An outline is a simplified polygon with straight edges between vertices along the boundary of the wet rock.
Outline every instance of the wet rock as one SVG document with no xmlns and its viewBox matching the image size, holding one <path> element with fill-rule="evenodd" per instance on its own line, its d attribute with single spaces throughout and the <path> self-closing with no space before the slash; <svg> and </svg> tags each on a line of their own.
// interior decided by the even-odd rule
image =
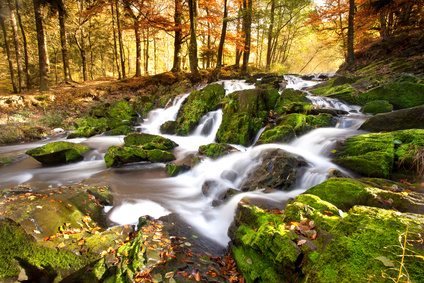
<svg viewBox="0 0 424 283">
<path fill-rule="evenodd" d="M 166 164 L 165 168 L 165 172 L 167 173 L 169 177 L 174 177 L 182 173 L 189 171 L 191 168 L 189 165 L 183 164 L 180 165 L 176 164 L 173 162 L 174 163 L 170 163 Z"/>
<path fill-rule="evenodd" d="M 85 153 L 89 151 L 89 147 L 79 144 L 61 141 L 57 142 L 50 143 L 41 147 L 36 148 L 26 151 L 26 154 L 34 158 L 38 161 L 44 164 L 62 164 L 82 160 Z"/>
<path fill-rule="evenodd" d="M 228 144 L 222 143 L 211 143 L 213 144 L 204 145 L 199 147 L 199 153 L 206 156 L 214 159 L 220 157 L 239 151 L 239 150 Z"/>
<path fill-rule="evenodd" d="M 384 113 L 378 114 L 370 118 L 361 125 L 360 129 L 373 132 L 388 131 L 394 131 L 406 129 L 411 129 L 415 128 L 420 129 L 424 128 L 424 106 L 419 106 L 411 108 L 394 111 L 390 113 Z"/>
<path fill-rule="evenodd" d="M 277 101 L 273 110 L 279 115 L 282 115 L 286 113 L 287 109 L 287 105 L 288 105 L 292 103 L 310 103 L 310 101 L 306 96 L 305 92 L 299 90 L 289 89 L 284 89 Z"/>
<path fill-rule="evenodd" d="M 260 188 L 270 188 L 282 190 L 289 190 L 294 186 L 296 179 L 297 168 L 299 165 L 299 161 L 297 157 L 281 149 L 270 149 L 263 152 L 262 157 L 261 165 L 251 171 L 241 187 L 243 191 L 251 191 Z"/>
</svg>

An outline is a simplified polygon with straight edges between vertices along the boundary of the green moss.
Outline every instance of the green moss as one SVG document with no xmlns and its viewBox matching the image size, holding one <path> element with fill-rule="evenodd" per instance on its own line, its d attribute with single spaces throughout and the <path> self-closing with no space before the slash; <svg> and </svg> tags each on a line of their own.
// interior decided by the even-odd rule
<svg viewBox="0 0 424 283">
<path fill-rule="evenodd" d="M 392 134 L 386 133 L 388 134 L 367 134 L 349 138 L 344 142 L 342 150 L 337 152 L 334 161 L 338 164 L 343 166 L 351 170 L 359 173 L 365 176 L 374 177 L 384 177 L 386 178 L 390 176 L 393 168 L 394 156 L 394 140 Z"/>
<path fill-rule="evenodd" d="M 204 145 L 199 147 L 199 153 L 200 153 L 207 156 L 211 158 L 217 158 L 228 154 L 237 150 L 233 147 L 227 144 L 223 143 L 211 143 L 213 144 Z"/>
<path fill-rule="evenodd" d="M 142 146 L 145 150 L 154 149 L 171 150 L 178 146 L 176 143 L 171 140 L 157 135 L 153 135 L 145 133 L 134 133 L 127 135 L 124 139 L 124 146 L 128 147 L 131 146 Z"/>
<path fill-rule="evenodd" d="M 35 148 L 27 151 L 26 153 L 40 162 L 44 164 L 69 163 L 70 162 L 77 161 L 82 159 L 84 154 L 89 151 L 89 147 L 79 144 L 61 141 L 57 142 L 50 143 L 41 147 Z"/>
<path fill-rule="evenodd" d="M 322 127 L 327 127 L 331 125 L 332 119 L 333 118 L 331 114 L 325 113 L 321 113 L 317 116 L 311 115 L 306 116 L 306 121 L 305 121 L 308 126 L 313 128 Z"/>
<path fill-rule="evenodd" d="M 352 85 L 348 83 L 340 85 L 333 86 L 329 86 L 331 85 L 324 87 L 320 88 L 316 88 L 310 92 L 316 95 L 321 95 L 333 97 L 347 102 L 350 104 L 358 104 L 358 102 L 355 95 L 356 93 L 356 89 L 351 86 Z"/>
<path fill-rule="evenodd" d="M 306 122 L 306 115 L 297 113 L 295 113 L 284 116 L 279 123 L 279 127 L 281 125 L 287 125 L 293 128 L 294 131 L 298 134 L 305 132 L 307 127 Z"/>
<path fill-rule="evenodd" d="M 306 97 L 305 93 L 299 90 L 289 89 L 284 89 L 277 101 L 275 105 L 274 111 L 275 111 L 280 115 L 286 114 L 288 105 L 294 102 L 298 103 L 299 102 L 307 103 L 310 102 Z"/>
<path fill-rule="evenodd" d="M 296 136 L 296 135 L 292 127 L 288 125 L 281 125 L 273 128 L 269 126 L 265 129 L 258 140 L 257 144 L 276 143 L 282 143 L 287 142 L 293 140 Z"/>
<path fill-rule="evenodd" d="M 24 268 L 29 276 L 38 276 L 28 280 L 35 281 L 43 277 L 50 281 L 62 279 L 71 273 L 83 267 L 87 264 L 82 257 L 80 257 L 71 252 L 65 250 L 51 249 L 40 246 L 17 225 L 9 221 L 2 220 L 0 223 L 0 254 L 0 279 L 4 280 L 17 279 L 19 272 L 19 267 Z"/>
<path fill-rule="evenodd" d="M 225 95 L 225 90 L 222 85 L 216 84 L 212 84 L 207 86 L 201 90 L 192 92 L 184 103 L 177 116 L 177 121 L 176 119 L 177 126 L 175 132 L 180 135 L 187 135 L 194 130 L 201 118 L 210 111 L 216 109 L 218 104 L 222 99 Z"/>
<path fill-rule="evenodd" d="M 393 105 L 391 104 L 386 100 L 376 100 L 367 103 L 362 107 L 361 111 L 364 113 L 376 114 L 379 113 L 391 112 L 393 109 Z"/>
<path fill-rule="evenodd" d="M 146 151 L 148 159 L 151 162 L 168 162 L 173 161 L 176 159 L 174 155 L 172 153 L 158 149 L 154 149 L 152 150 L 148 150 Z"/>
<path fill-rule="evenodd" d="M 373 89 L 363 93 L 357 96 L 357 101 L 362 105 L 368 102 L 378 100 L 386 100 L 393 105 L 394 109 L 400 109 L 423 105 L 424 103 L 424 85 L 411 82 L 390 82 Z"/>
<path fill-rule="evenodd" d="M 124 125 L 123 125 L 106 132 L 105 131 L 105 135 L 113 136 L 118 135 L 126 135 L 132 133 L 133 131 L 131 127 Z"/>
</svg>

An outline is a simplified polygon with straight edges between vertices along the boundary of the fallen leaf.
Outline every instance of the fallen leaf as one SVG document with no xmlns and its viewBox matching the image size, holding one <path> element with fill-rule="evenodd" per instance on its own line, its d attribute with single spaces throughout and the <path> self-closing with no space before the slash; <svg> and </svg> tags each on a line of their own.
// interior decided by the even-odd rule
<svg viewBox="0 0 424 283">
<path fill-rule="evenodd" d="M 306 243 L 307 242 L 304 238 L 302 241 L 301 239 L 298 243 L 298 246 L 300 246 Z"/>
<path fill-rule="evenodd" d="M 174 272 L 170 271 L 172 272 L 167 272 L 164 277 L 168 279 L 173 277 L 174 276 Z"/>
<path fill-rule="evenodd" d="M 386 257 L 382 256 L 380 256 L 374 259 L 381 261 L 386 267 L 394 267 L 394 265 L 392 261 Z"/>
<path fill-rule="evenodd" d="M 60 249 L 65 247 L 66 245 L 62 242 L 56 246 L 56 248 Z"/>
</svg>

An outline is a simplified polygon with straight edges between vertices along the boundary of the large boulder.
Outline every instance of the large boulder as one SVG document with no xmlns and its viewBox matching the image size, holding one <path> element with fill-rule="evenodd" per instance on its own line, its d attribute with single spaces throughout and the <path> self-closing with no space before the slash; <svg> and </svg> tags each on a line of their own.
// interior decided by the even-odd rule
<svg viewBox="0 0 424 283">
<path fill-rule="evenodd" d="M 134 230 L 130 227 L 116 227 L 110 230 L 106 230 L 106 221 L 103 206 L 112 205 L 113 197 L 106 187 L 68 186 L 43 190 L 35 190 L 28 187 L 21 186 L 3 190 L 0 194 L 2 217 L 0 221 L 0 282 L 58 282 L 65 279 L 73 273 L 88 269 L 99 259 L 101 255 L 117 249 Z M 77 280 L 71 282 L 84 282 Z"/>
<path fill-rule="evenodd" d="M 138 162 L 142 162 L 142 161 L 155 163 L 158 162 L 169 162 L 175 160 L 175 156 L 170 152 L 159 149 L 152 149 L 146 150 L 142 148 L 134 147 L 130 147 L 110 146 L 104 157 L 105 162 L 107 168 L 111 167 L 123 165 L 130 163 Z"/>
<path fill-rule="evenodd" d="M 389 132 L 384 134 L 368 134 L 352 137 L 345 140 L 337 150 L 334 155 L 334 162 L 346 168 L 368 177 L 379 177 L 386 178 L 390 177 L 392 172 L 394 159 L 394 138 Z"/>
<path fill-rule="evenodd" d="M 311 101 L 306 97 L 306 93 L 302 91 L 298 90 L 290 89 L 284 89 L 275 104 L 274 110 L 277 114 L 282 115 L 287 113 L 300 112 L 306 112 L 312 109 Z M 301 111 L 295 111 L 297 107 L 297 110 L 301 109 Z"/>
<path fill-rule="evenodd" d="M 281 149 L 270 149 L 262 152 L 260 165 L 253 169 L 245 180 L 241 187 L 243 191 L 251 191 L 263 188 L 269 188 L 283 190 L 289 190 L 295 185 L 297 169 L 300 163 L 299 159 L 293 155 Z"/>
<path fill-rule="evenodd" d="M 393 105 L 391 104 L 386 100 L 377 100 L 366 103 L 361 109 L 361 112 L 368 114 L 374 114 L 390 112 L 393 110 Z"/>
<path fill-rule="evenodd" d="M 423 129 L 424 127 L 424 105 L 411 108 L 394 111 L 390 113 L 384 113 L 378 114 L 372 117 L 367 120 L 361 125 L 360 129 L 372 132 L 389 131 L 394 131 L 406 129 L 414 129 L 412 128 Z"/>
<path fill-rule="evenodd" d="M 55 142 L 39 147 L 26 151 L 26 154 L 34 158 L 38 161 L 44 164 L 62 164 L 82 160 L 85 153 L 89 151 L 90 147 L 79 144 L 61 141 Z"/>
<path fill-rule="evenodd" d="M 381 177 L 386 178 L 390 177 L 395 173 L 407 174 L 407 178 L 422 178 L 424 164 L 422 160 L 422 156 L 424 151 L 424 130 L 420 129 L 408 129 L 410 130 L 397 131 L 386 133 L 371 133 L 349 138 L 342 142 L 333 153 L 333 158 L 334 162 L 364 176 L 371 177 Z"/>
<path fill-rule="evenodd" d="M 382 179 L 367 179 L 356 181 L 343 178 L 330 180 L 310 189 L 289 202 L 284 211 L 267 211 L 254 206 L 245 199 L 240 202 L 236 212 L 236 216 L 229 229 L 231 240 L 230 247 L 237 262 L 238 268 L 247 282 L 298 282 L 307 278 L 313 282 L 362 282 L 365 276 L 375 282 L 387 282 L 387 278 L 397 278 L 402 275 L 412 282 L 421 282 L 424 278 L 422 270 L 422 258 L 424 254 L 422 247 L 413 243 L 420 238 L 424 221 L 423 215 L 414 213 L 423 213 L 424 196 L 412 187 Z M 405 243 L 407 248 L 403 249 Z"/>
<path fill-rule="evenodd" d="M 267 122 L 268 112 L 273 109 L 276 101 L 279 95 L 277 89 L 251 89 L 247 90 L 239 91 L 230 94 L 225 97 L 222 102 L 223 108 L 223 117 L 222 122 L 217 133 L 217 140 L 222 143 L 239 144 L 246 146 L 250 145 L 254 139 L 258 131 L 263 127 L 265 122 Z"/>
<path fill-rule="evenodd" d="M 162 137 L 158 135 L 154 135 L 145 133 L 135 133 L 127 135 L 124 139 L 124 146 L 129 147 L 141 147 L 146 150 L 156 149 L 167 150 L 171 150 L 178 146 L 175 142 L 169 139 Z"/>
</svg>

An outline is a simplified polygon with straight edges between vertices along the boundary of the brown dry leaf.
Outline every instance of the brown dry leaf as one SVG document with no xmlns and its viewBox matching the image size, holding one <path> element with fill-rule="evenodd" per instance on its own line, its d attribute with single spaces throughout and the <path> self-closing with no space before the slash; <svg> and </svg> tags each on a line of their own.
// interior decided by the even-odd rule
<svg viewBox="0 0 424 283">
<path fill-rule="evenodd" d="M 83 246 L 85 243 L 84 239 L 80 240 L 77 244 L 79 246 Z"/>
<path fill-rule="evenodd" d="M 60 249 L 65 247 L 66 245 L 62 242 L 56 246 L 56 248 Z"/>
<path fill-rule="evenodd" d="M 172 272 L 167 272 L 164 277 L 168 279 L 173 277 L 174 276 L 174 272 L 170 271 Z"/>
<path fill-rule="evenodd" d="M 301 239 L 298 243 L 298 246 L 300 246 L 306 243 L 307 242 L 304 238 L 302 241 Z"/>
</svg>

